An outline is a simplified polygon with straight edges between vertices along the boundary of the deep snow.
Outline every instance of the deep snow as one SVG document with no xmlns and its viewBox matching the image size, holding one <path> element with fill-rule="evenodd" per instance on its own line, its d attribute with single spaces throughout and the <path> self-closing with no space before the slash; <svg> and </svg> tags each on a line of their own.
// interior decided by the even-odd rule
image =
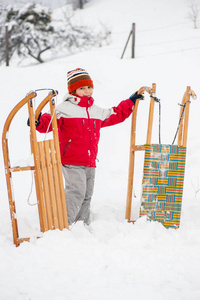
<svg viewBox="0 0 200 300">
<path fill-rule="evenodd" d="M 139 220 L 133 226 L 125 221 L 125 212 L 129 156 L 130 126 L 131 118 L 119 125 L 102 129 L 99 150 L 95 189 L 92 205 L 93 221 L 88 230 L 79 222 L 70 230 L 46 232 L 41 239 L 32 238 L 31 242 L 22 243 L 17 249 L 13 244 L 3 163 L 2 149 L 0 149 L 0 179 L 1 185 L 0 204 L 0 299 L 13 300 L 39 299 L 100 300 L 133 298 L 140 299 L 152 299 L 195 300 L 200 299 L 200 203 L 200 132 L 200 103 L 199 98 L 191 102 L 190 110 L 187 153 L 181 225 L 179 230 L 165 229 L 160 223 L 150 222 L 138 217 L 141 188 L 142 164 L 142 155 L 138 155 L 138 163 L 136 168 L 134 190 L 136 197 L 133 201 L 133 217 Z M 77 19 L 81 22 L 93 24 L 104 23 L 113 31 L 111 45 L 47 62 L 36 66 L 32 60 L 25 66 L 12 65 L 8 68 L 1 66 L 0 71 L 1 92 L 0 131 L 2 132 L 5 120 L 12 108 L 31 90 L 47 87 L 57 89 L 59 93 L 57 103 L 61 102 L 66 90 L 66 72 L 77 67 L 85 67 L 95 81 L 94 98 L 97 104 L 103 107 L 113 107 L 143 85 L 151 86 L 154 81 L 157 85 L 157 96 L 162 101 L 162 143 L 171 143 L 176 130 L 179 114 L 179 105 L 188 84 L 200 96 L 199 77 L 200 29 L 193 29 L 193 25 L 186 17 L 188 12 L 187 3 L 181 0 L 139 0 L 95 0 L 90 2 L 85 10 L 79 12 Z M 37 235 L 39 230 L 36 206 L 28 206 L 27 201 L 31 185 L 31 176 L 17 173 L 13 178 L 19 226 L 21 235 Z M 11 159 L 12 165 L 30 158 L 30 150 L 28 145 L 29 129 L 26 125 L 27 109 L 23 109 L 14 120 L 9 133 Z M 147 94 L 139 106 L 137 144 L 145 143 L 149 99 Z M 124 59 L 119 60 L 130 30 L 132 22 L 136 22 L 136 59 L 130 59 L 130 45 Z M 156 106 L 154 117 L 155 121 L 152 142 L 158 142 L 158 107 Z M 45 98 L 42 91 L 37 98 Z M 34 194 L 29 201 L 35 203 Z"/>
</svg>

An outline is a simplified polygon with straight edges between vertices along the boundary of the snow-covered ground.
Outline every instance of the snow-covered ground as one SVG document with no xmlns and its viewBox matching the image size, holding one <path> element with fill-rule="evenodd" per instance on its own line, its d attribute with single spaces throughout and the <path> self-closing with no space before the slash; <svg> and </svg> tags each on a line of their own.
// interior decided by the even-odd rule
<svg viewBox="0 0 200 300">
<path fill-rule="evenodd" d="M 142 155 L 138 155 L 138 163 L 136 167 L 134 189 L 136 197 L 133 201 L 133 218 L 137 219 L 136 225 L 128 224 L 125 220 L 125 215 L 129 154 L 130 128 L 131 118 L 119 125 L 102 129 L 99 150 L 95 189 L 92 205 L 93 221 L 88 231 L 82 223 L 78 223 L 70 230 L 45 232 L 42 238 L 23 243 L 17 249 L 13 244 L 3 160 L 2 149 L 0 153 L 0 299 L 13 300 L 63 299 L 76 300 L 102 300 L 134 298 L 140 300 L 147 299 L 200 300 L 200 117 L 200 97 L 196 101 L 192 101 L 190 108 L 187 154 L 181 224 L 179 230 L 165 229 L 160 223 L 148 222 L 143 218 L 138 218 L 141 188 L 142 164 Z M 123 0 L 92 0 L 83 11 L 78 12 L 77 21 L 87 24 L 104 23 L 113 31 L 111 45 L 36 65 L 31 60 L 29 65 L 21 66 L 0 67 L 1 96 L 0 132 L 11 109 L 31 90 L 42 88 L 52 88 L 59 91 L 57 103 L 61 102 L 66 90 L 66 72 L 77 67 L 84 67 L 95 81 L 94 98 L 99 107 L 112 107 L 144 85 L 150 86 L 154 81 L 157 85 L 157 97 L 161 99 L 162 107 L 162 143 L 172 143 L 178 123 L 180 102 L 187 86 L 189 86 L 200 96 L 199 74 L 200 64 L 200 29 L 193 29 L 193 24 L 186 18 L 188 13 L 187 2 L 180 0 Z M 22 173 L 13 175 L 14 188 L 19 226 L 21 236 L 37 235 L 39 230 L 37 207 L 26 204 L 31 187 L 31 175 Z M 29 129 L 26 125 L 28 112 L 25 107 L 14 119 L 9 133 L 11 164 L 30 158 L 30 151 L 28 143 Z M 137 143 L 141 145 L 145 143 L 149 98 L 147 94 L 145 100 L 139 105 Z M 133 22 L 136 22 L 136 59 L 130 59 L 130 44 L 126 52 L 124 60 L 120 59 L 122 52 Z M 152 142 L 158 143 L 158 107 L 156 106 L 154 117 L 155 121 Z M 46 93 L 39 92 L 37 105 Z M 28 201 L 33 204 L 36 200 L 33 193 Z"/>
</svg>

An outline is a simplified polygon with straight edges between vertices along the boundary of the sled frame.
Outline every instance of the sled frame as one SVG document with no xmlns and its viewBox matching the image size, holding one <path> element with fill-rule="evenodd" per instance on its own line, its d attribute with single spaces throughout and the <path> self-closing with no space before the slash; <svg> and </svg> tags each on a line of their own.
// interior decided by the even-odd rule
<svg viewBox="0 0 200 300">
<path fill-rule="evenodd" d="M 20 101 L 13 109 L 8 116 L 4 125 L 2 137 L 2 142 L 6 180 L 7 186 L 13 237 L 14 244 L 18 246 L 25 241 L 29 241 L 31 237 L 23 238 L 19 238 L 18 226 L 15 202 L 12 187 L 12 172 L 33 171 L 35 184 L 38 207 L 38 212 L 41 232 L 44 232 L 48 230 L 69 228 L 63 180 L 62 171 L 57 124 L 55 109 L 55 100 L 54 98 L 57 94 L 57 92 L 52 90 L 44 100 L 39 105 L 34 114 L 33 105 L 33 99 L 38 95 L 34 91 L 27 94 L 25 98 Z M 16 114 L 25 105 L 27 105 L 30 125 L 30 141 L 31 151 L 33 155 L 34 162 L 34 166 L 16 167 L 12 167 L 10 161 L 8 141 L 8 134 L 11 123 Z M 44 106 L 49 103 L 50 109 L 53 138 L 54 139 L 38 142 L 36 133 L 35 122 Z"/>
<path fill-rule="evenodd" d="M 134 110 L 132 115 L 131 130 L 130 148 L 129 165 L 128 180 L 127 195 L 126 206 L 125 219 L 129 222 L 135 223 L 135 220 L 131 220 L 131 216 L 132 198 L 134 178 L 135 158 L 135 151 L 145 151 L 145 145 L 151 145 L 152 130 L 153 124 L 154 106 L 155 102 L 153 97 L 151 95 L 154 95 L 156 92 L 156 84 L 153 82 L 151 92 L 148 91 L 151 97 L 149 108 L 149 112 L 147 129 L 146 144 L 142 145 L 136 145 L 136 128 L 137 112 L 140 99 L 137 99 L 134 106 Z M 186 89 L 186 90 L 182 99 L 180 110 L 180 115 L 181 121 L 179 125 L 178 136 L 178 147 L 186 147 L 187 143 L 188 125 L 189 116 L 190 96 L 196 96 L 189 86 Z M 138 93 L 142 94 L 144 91 L 139 90 Z M 183 108 L 185 103 L 185 109 Z"/>
</svg>

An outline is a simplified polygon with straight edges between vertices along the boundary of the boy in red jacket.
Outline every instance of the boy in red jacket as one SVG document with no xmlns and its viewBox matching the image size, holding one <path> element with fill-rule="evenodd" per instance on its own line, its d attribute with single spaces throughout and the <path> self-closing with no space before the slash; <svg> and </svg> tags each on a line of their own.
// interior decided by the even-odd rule
<svg viewBox="0 0 200 300">
<path fill-rule="evenodd" d="M 86 224 L 90 224 L 90 205 L 93 192 L 95 174 L 96 160 L 98 149 L 98 144 L 100 136 L 100 129 L 103 127 L 114 125 L 124 121 L 132 113 L 134 104 L 137 99 L 143 97 L 135 92 L 130 98 L 119 103 L 119 105 L 110 109 L 104 109 L 95 105 L 92 97 L 93 91 L 93 82 L 88 73 L 83 69 L 78 68 L 67 73 L 68 93 L 64 97 L 63 103 L 59 104 L 56 109 L 61 158 L 63 173 L 65 180 L 65 196 L 66 198 L 69 226 L 78 220 L 82 220 Z M 46 133 L 51 120 L 51 116 L 45 112 L 41 117 L 36 128 L 40 133 Z M 50 125 L 49 131 L 52 130 Z"/>
</svg>

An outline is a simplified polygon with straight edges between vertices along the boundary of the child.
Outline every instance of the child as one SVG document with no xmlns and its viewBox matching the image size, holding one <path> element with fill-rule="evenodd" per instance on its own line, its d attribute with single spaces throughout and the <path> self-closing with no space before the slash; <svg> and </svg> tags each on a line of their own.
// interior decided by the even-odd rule
<svg viewBox="0 0 200 300">
<path fill-rule="evenodd" d="M 69 225 L 81 219 L 86 224 L 90 224 L 90 205 L 93 192 L 95 174 L 96 160 L 100 135 L 100 128 L 113 125 L 122 122 L 129 117 L 133 110 L 133 106 L 137 98 L 143 98 L 137 92 L 128 99 L 123 101 L 116 107 L 109 109 L 104 109 L 95 105 L 92 97 L 93 93 L 93 82 L 88 73 L 83 69 L 78 68 L 67 73 L 68 93 L 64 97 L 63 103 L 59 104 L 56 108 L 57 121 L 60 146 L 61 159 L 65 184 L 65 195 L 66 199 Z M 41 116 L 36 129 L 43 134 L 47 131 L 51 118 L 49 114 L 46 113 Z M 49 131 L 52 130 L 50 125 Z"/>
</svg>

